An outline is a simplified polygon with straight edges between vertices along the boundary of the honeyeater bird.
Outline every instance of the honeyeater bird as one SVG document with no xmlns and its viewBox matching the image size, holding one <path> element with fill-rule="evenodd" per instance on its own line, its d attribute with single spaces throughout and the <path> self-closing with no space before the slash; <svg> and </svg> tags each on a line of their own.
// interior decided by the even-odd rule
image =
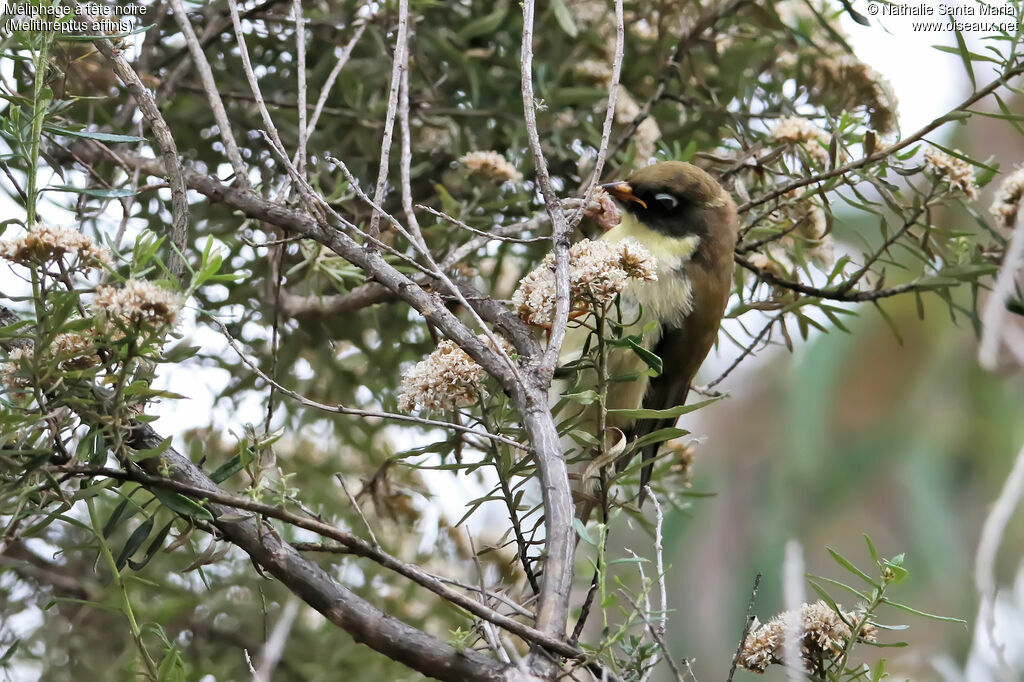
<svg viewBox="0 0 1024 682">
<path fill-rule="evenodd" d="M 629 324 L 626 334 L 643 334 L 642 346 L 654 352 L 664 364 L 660 375 L 650 378 L 644 359 L 632 348 L 615 346 L 608 351 L 607 377 L 631 376 L 631 380 L 610 382 L 606 402 L 608 409 L 665 409 L 684 404 L 693 379 L 713 344 L 731 291 L 734 248 L 737 240 L 738 218 L 734 200 L 712 176 L 692 164 L 668 160 L 637 170 L 625 180 L 602 185 L 621 207 L 621 223 L 604 233 L 602 240 L 615 242 L 631 238 L 645 247 L 657 259 L 657 281 L 631 280 L 620 295 L 621 320 Z M 620 429 L 628 437 L 627 444 L 659 429 L 673 425 L 675 419 L 635 420 L 621 417 L 609 419 L 606 426 Z M 579 358 L 590 332 L 584 327 L 573 327 L 567 334 L 561 355 L 562 364 Z M 640 501 L 643 502 L 643 486 L 649 483 L 653 462 L 642 467 Z M 643 447 L 642 456 L 646 463 L 655 457 L 658 444 Z M 585 521 L 593 502 L 580 501 L 578 512 Z M 630 457 L 618 461 L 617 469 L 624 469 Z"/>
</svg>

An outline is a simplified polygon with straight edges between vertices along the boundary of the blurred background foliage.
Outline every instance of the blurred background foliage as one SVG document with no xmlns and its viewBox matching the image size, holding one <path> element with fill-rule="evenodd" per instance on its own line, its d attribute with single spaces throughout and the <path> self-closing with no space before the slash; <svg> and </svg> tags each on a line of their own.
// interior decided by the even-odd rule
<svg viewBox="0 0 1024 682">
<path fill-rule="evenodd" d="M 851 333 L 838 332 L 831 315 L 791 305 L 801 297 L 772 288 L 738 268 L 733 312 L 752 333 L 733 324 L 702 379 L 713 380 L 767 318 L 784 306 L 808 340 L 789 353 L 780 334 L 718 387 L 731 395 L 684 425 L 707 439 L 697 447 L 691 491 L 717 493 L 669 516 L 666 529 L 673 607 L 668 642 L 702 679 L 721 679 L 740 634 L 753 574 L 766 574 L 755 611 L 764 620 L 780 610 L 779 568 L 786 539 L 802 541 L 812 573 L 835 575 L 825 545 L 861 559 L 864 532 L 889 556 L 905 550 L 912 578 L 897 597 L 935 612 L 969 618 L 973 613 L 972 559 L 981 520 L 1024 433 L 1019 417 L 1020 391 L 975 368 L 973 327 L 976 281 L 993 270 L 982 252 L 1002 244 L 952 192 L 923 228 L 930 249 L 909 246 L 889 263 L 887 285 L 967 265 L 937 293 L 922 294 L 923 321 L 913 295 L 882 302 L 888 322 L 868 303 L 841 317 Z M 204 316 L 219 318 L 261 368 L 286 386 L 322 403 L 393 410 L 400 371 L 435 347 L 433 332 L 403 305 L 385 303 L 356 310 L 338 308 L 340 297 L 366 283 L 355 268 L 313 243 L 289 243 L 280 251 L 255 245 L 285 236 L 200 198 L 191 197 L 193 245 L 213 239 L 224 254 L 224 270 L 249 274 L 240 282 L 202 287 L 189 305 L 200 313 L 181 332 L 200 352 L 159 379 L 197 406 L 159 404 L 156 426 L 210 471 L 236 457 L 250 463 L 225 485 L 303 504 L 344 528 L 363 529 L 335 475 L 344 476 L 389 551 L 438 573 L 476 582 L 473 554 L 503 542 L 507 519 L 490 506 L 467 527 L 456 527 L 464 501 L 479 493 L 484 476 L 405 466 L 453 464 L 458 453 L 446 446 L 393 463 L 392 455 L 442 437 L 376 420 L 323 415 L 276 396 L 268 412 L 268 389 L 230 350 Z M 860 156 L 868 129 L 887 141 L 895 137 L 886 93 L 845 91 L 825 67 L 849 52 L 839 29 L 839 2 L 734 3 L 703 33 L 690 31 L 720 5 L 680 0 L 626 3 L 626 55 L 607 178 L 620 177 L 652 156 L 695 161 L 723 176 L 740 201 L 825 167 L 822 151 Z M 414 0 L 410 69 L 413 198 L 483 230 L 527 220 L 541 212 L 523 126 L 519 78 L 520 8 L 512 2 Z M 116 556 L 150 514 L 158 519 L 131 557 L 149 562 L 128 582 L 137 616 L 155 647 L 179 651 L 187 679 L 231 680 L 249 677 L 243 650 L 257 653 L 290 595 L 236 552 L 179 522 L 165 539 L 156 534 L 172 517 L 141 492 L 144 511 L 111 522 L 107 539 Z M 1 563 L 2 642 L 21 641 L 7 672 L 46 680 L 135 679 L 136 652 L 103 568 L 94 567 L 97 537 L 71 523 L 55 523 L 7 546 Z M 309 140 L 312 184 L 343 214 L 363 225 L 371 213 L 323 155 L 338 156 L 368 192 L 378 172 L 398 3 L 305 2 L 310 108 L 343 46 L 366 24 Z M 610 4 L 588 0 L 554 0 L 541 5 L 536 27 L 536 87 L 544 149 L 559 191 L 569 197 L 588 179 L 600 137 L 613 33 Z M 156 93 L 184 160 L 199 170 L 229 177 L 212 116 L 166 4 L 149 4 L 146 32 L 133 63 Z M 282 186 L 283 170 L 266 148 L 223 1 L 189 5 L 257 189 L 272 195 Z M 98 54 L 64 43 L 46 76 L 65 109 L 53 113 L 57 122 L 139 134 L 139 118 Z M 309 610 L 301 611 L 275 680 L 419 678 L 358 644 Z M 246 39 L 284 144 L 294 150 L 298 137 L 293 23 L 285 2 L 245 3 Z M 368 563 L 327 555 L 332 573 L 383 610 L 446 639 L 467 622 L 455 610 Z M 866 173 L 895 194 L 888 210 L 870 189 L 866 211 L 847 208 L 835 184 L 810 199 L 823 213 L 835 255 L 857 258 L 884 242 L 874 210 L 892 220 L 930 181 L 910 185 L 878 168 Z M 165 189 L 119 203 L 49 194 L 42 215 L 78 224 L 110 241 L 127 211 L 125 246 L 145 229 L 162 235 L 169 220 Z M 467 259 L 459 272 L 496 297 L 508 299 L 517 281 L 547 250 L 546 244 L 501 242 Z M 919 620 L 912 623 L 910 654 L 892 653 L 894 671 L 929 680 L 929 658 L 945 652 L 961 661 L 970 639 L 962 628 Z M 785 263 L 772 271 L 820 286 L 842 280 L 833 257 L 816 251 L 826 235 L 795 233 L 783 241 Z M 958 130 L 956 146 L 993 166 L 1024 155 L 1019 137 L 999 138 L 1002 121 L 974 118 Z M 781 155 L 769 131 L 780 118 L 798 114 L 817 122 L 829 135 Z M 526 179 L 488 178 L 458 162 L 468 153 L 487 149 L 505 156 Z M 426 239 L 438 255 L 467 240 L 467 233 L 420 213 Z M 793 218 L 771 214 L 752 226 L 752 238 L 791 232 Z M 482 555 L 489 573 L 519 579 L 506 550 Z M 1003 578 L 1010 581 L 1024 529 L 1018 520 L 1009 531 Z M 12 57 L 11 80 L 24 95 L 34 75 Z M 95 500 L 103 518 L 112 518 L 120 498 L 103 493 Z M 18 35 L 2 37 L 5 58 L 25 48 Z M 663 89 L 644 124 L 631 125 L 646 101 Z M 134 180 L 101 164 L 97 173 L 125 186 Z M 384 206 L 400 216 L 399 192 L 390 191 Z M 385 239 L 405 251 L 401 238 L 384 230 Z M 783 258 L 765 246 L 763 264 Z M 397 151 L 388 176 L 397 187 Z M 920 170 L 920 158 L 895 165 Z M 664 67 L 678 49 L 679 69 Z M 313 540 L 289 528 L 290 540 Z"/>
</svg>

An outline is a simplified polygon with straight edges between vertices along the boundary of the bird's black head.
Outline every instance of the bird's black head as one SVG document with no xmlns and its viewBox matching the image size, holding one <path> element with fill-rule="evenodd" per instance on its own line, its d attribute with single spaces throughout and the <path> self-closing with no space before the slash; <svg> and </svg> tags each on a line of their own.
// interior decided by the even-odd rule
<svg viewBox="0 0 1024 682">
<path fill-rule="evenodd" d="M 721 223 L 735 221 L 735 207 L 730 197 L 712 176 L 692 164 L 676 161 L 665 161 L 636 170 L 626 181 L 609 183 L 602 186 L 628 211 L 649 228 L 668 235 L 679 237 L 694 234 L 704 237 Z"/>
</svg>

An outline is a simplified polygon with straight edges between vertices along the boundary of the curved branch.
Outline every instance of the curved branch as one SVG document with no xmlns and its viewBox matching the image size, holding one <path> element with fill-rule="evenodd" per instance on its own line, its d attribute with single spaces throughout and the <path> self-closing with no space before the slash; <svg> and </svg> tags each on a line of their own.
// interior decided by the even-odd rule
<svg viewBox="0 0 1024 682">
<path fill-rule="evenodd" d="M 263 517 L 274 518 L 338 542 L 346 548 L 350 554 L 368 559 L 407 578 L 474 615 L 495 624 L 533 644 L 537 644 L 552 652 L 574 659 L 586 658 L 583 651 L 496 611 L 476 600 L 466 596 L 449 587 L 443 580 L 414 565 L 402 561 L 359 537 L 318 520 L 297 514 L 281 507 L 258 502 L 225 493 L 189 462 L 191 483 L 184 482 L 171 468 L 171 478 L 110 468 L 69 465 L 57 467 L 56 471 L 77 476 L 100 476 L 137 483 L 145 487 L 156 487 L 173 491 L 199 501 L 207 501 L 207 507 L 217 516 L 228 514 L 227 518 L 237 518 L 239 510 Z M 137 449 L 149 449 L 160 446 L 162 441 L 146 427 L 141 427 L 143 442 L 130 446 Z M 180 455 L 172 450 L 164 454 L 180 469 L 181 463 L 176 461 Z M 221 528 L 222 522 L 215 520 L 216 527 Z"/>
<path fill-rule="evenodd" d="M 890 287 L 866 291 L 843 291 L 841 287 L 830 289 L 825 289 L 809 286 L 797 281 L 788 280 L 780 278 L 765 270 L 759 268 L 739 254 L 734 254 L 735 262 L 756 275 L 761 281 L 809 296 L 836 301 L 853 302 L 873 301 L 917 290 L 933 289 L 934 285 L 923 285 L 918 282 L 911 282 Z"/>
</svg>

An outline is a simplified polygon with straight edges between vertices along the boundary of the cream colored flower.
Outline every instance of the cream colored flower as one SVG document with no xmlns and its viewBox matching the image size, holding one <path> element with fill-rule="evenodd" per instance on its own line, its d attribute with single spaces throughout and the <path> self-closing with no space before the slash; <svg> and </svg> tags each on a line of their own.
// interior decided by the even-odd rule
<svg viewBox="0 0 1024 682">
<path fill-rule="evenodd" d="M 464 155 L 459 161 L 470 173 L 501 182 L 507 181 L 516 182 L 522 179 L 522 174 L 508 161 L 500 153 L 493 151 L 474 151 Z"/>
<path fill-rule="evenodd" d="M 96 352 L 95 344 L 91 336 L 75 333 L 61 333 L 56 335 L 53 341 L 43 354 L 41 361 L 51 361 L 59 371 L 79 370 L 98 365 L 101 361 Z M 11 388 L 26 388 L 30 383 L 28 378 L 22 371 L 23 364 L 35 357 L 36 347 L 11 349 L 7 360 L 0 369 L 0 382 Z"/>
<path fill-rule="evenodd" d="M 22 363 L 32 358 L 34 354 L 32 347 L 26 348 L 15 348 L 11 350 L 8 355 L 8 359 L 0 368 L 0 381 L 10 389 L 22 389 L 29 386 L 29 382 L 26 376 L 22 372 Z"/>
<path fill-rule="evenodd" d="M 183 304 L 181 297 L 176 293 L 145 280 L 128 279 L 122 287 L 102 286 L 96 289 L 92 304 L 95 315 L 109 319 L 118 318 L 126 319 L 133 323 L 141 322 L 155 326 L 172 325 L 177 321 L 177 315 Z"/>
<path fill-rule="evenodd" d="M 113 260 L 108 249 L 96 245 L 92 238 L 74 229 L 40 223 L 35 228 L 16 238 L 0 241 L 0 257 L 22 265 L 30 265 L 45 262 L 56 261 L 66 256 L 77 259 L 77 265 L 84 267 L 97 267 L 110 264 Z"/>
<path fill-rule="evenodd" d="M 925 167 L 934 173 L 946 179 L 951 189 L 961 191 L 970 200 L 977 200 L 978 194 L 972 165 L 934 147 L 930 147 L 924 151 Z"/>
<path fill-rule="evenodd" d="M 58 362 L 58 367 L 63 370 L 76 369 L 82 369 L 99 364 L 100 359 L 96 352 L 95 343 L 91 336 L 75 333 L 61 333 L 56 336 L 48 351 Z"/>
<path fill-rule="evenodd" d="M 846 623 L 858 623 L 863 616 L 856 612 L 843 612 L 842 618 L 824 601 L 820 600 L 813 604 L 803 604 L 800 609 L 798 627 L 801 654 L 806 668 L 810 671 L 814 662 L 820 659 L 830 659 L 841 655 L 852 634 L 851 627 Z M 739 661 L 744 668 L 762 674 L 770 664 L 783 663 L 785 636 L 793 612 L 783 612 L 765 624 L 755 622 L 743 645 Z M 877 627 L 866 622 L 859 634 L 859 639 L 870 642 L 876 641 Z"/>
<path fill-rule="evenodd" d="M 1013 229 L 1017 218 L 1020 206 L 1024 198 L 1024 164 L 1002 182 L 989 212 L 996 218 L 999 225 L 1006 229 Z"/>
<path fill-rule="evenodd" d="M 452 341 L 445 339 L 439 343 L 437 349 L 405 372 L 402 378 L 398 400 L 398 408 L 406 413 L 418 410 L 433 411 L 442 411 L 470 406 L 487 395 L 482 383 L 486 377 L 486 371 Z"/>
<path fill-rule="evenodd" d="M 584 215 L 591 219 L 600 227 L 606 231 L 618 225 L 621 221 L 621 214 L 614 201 L 605 189 L 599 187 L 594 191 L 591 201 L 586 207 L 584 211 Z"/>
<path fill-rule="evenodd" d="M 583 240 L 569 247 L 569 264 L 570 305 L 573 311 L 585 311 L 596 305 L 600 307 L 608 303 L 623 290 L 629 280 L 653 281 L 657 279 L 656 261 L 647 249 L 634 240 L 628 239 L 618 242 Z M 522 319 L 537 326 L 549 326 L 553 319 L 555 303 L 554 254 L 548 254 L 539 266 L 525 276 L 512 296 L 513 304 Z"/>
<path fill-rule="evenodd" d="M 812 158 L 819 164 L 824 165 L 828 158 L 827 148 L 830 140 L 824 130 L 810 120 L 800 117 L 786 117 L 779 120 L 770 133 L 770 140 L 785 144 L 802 144 Z"/>
</svg>

